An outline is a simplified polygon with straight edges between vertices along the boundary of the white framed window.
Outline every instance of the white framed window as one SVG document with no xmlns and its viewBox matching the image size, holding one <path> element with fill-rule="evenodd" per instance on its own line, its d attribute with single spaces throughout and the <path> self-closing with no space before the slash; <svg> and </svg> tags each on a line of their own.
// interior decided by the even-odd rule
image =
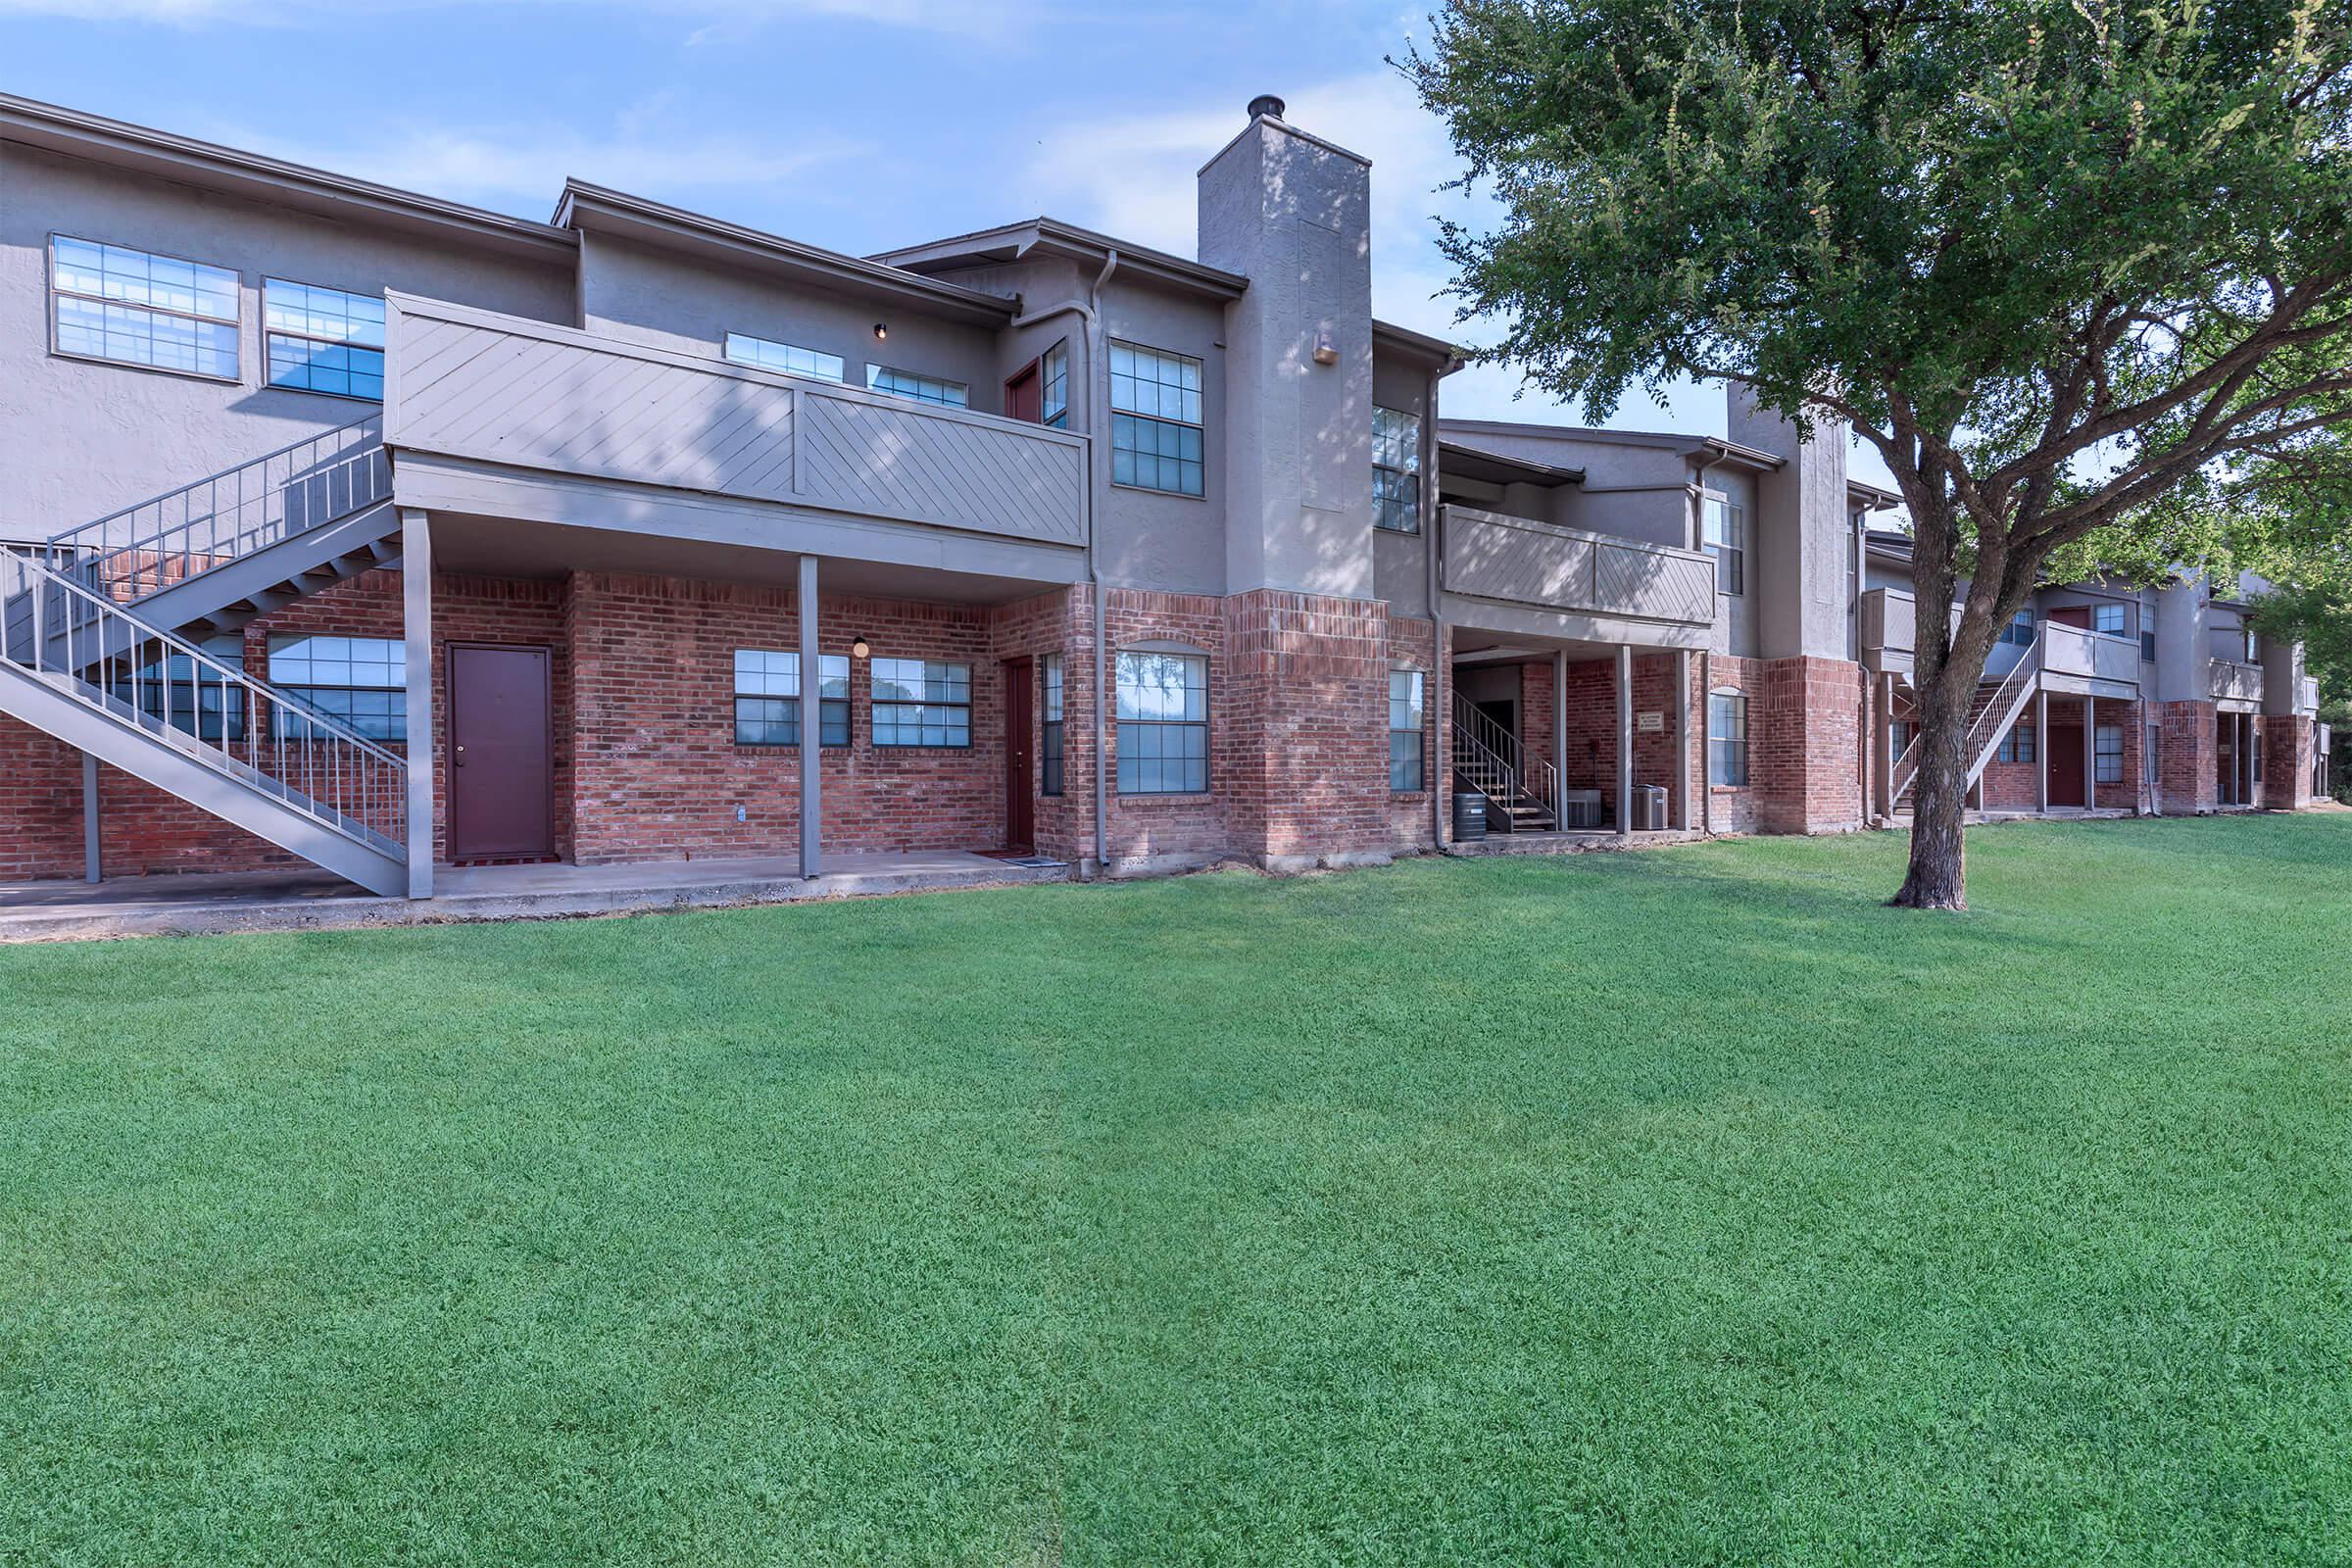
<svg viewBox="0 0 2352 1568">
<path fill-rule="evenodd" d="M 1374 519 L 1376 526 L 1409 534 L 1419 530 L 1421 422 L 1417 415 L 1374 406 L 1373 466 Z"/>
<path fill-rule="evenodd" d="M 1391 783 L 1392 792 L 1416 792 L 1426 789 L 1425 672 L 1410 670 L 1393 670 L 1390 674 L 1389 710 Z"/>
<path fill-rule="evenodd" d="M 1043 710 L 1041 756 L 1041 794 L 1059 797 L 1063 792 L 1065 767 L 1064 679 L 1062 655 L 1050 653 L 1040 661 L 1040 675 L 1043 692 Z"/>
<path fill-rule="evenodd" d="M 1718 572 L 1718 593 L 1740 597 L 1744 592 L 1745 520 L 1743 508 L 1733 504 L 1726 497 L 1710 493 L 1701 498 L 1701 533 L 1703 548 L 1716 560 Z"/>
<path fill-rule="evenodd" d="M 750 747 L 792 747 L 800 745 L 800 662 L 797 651 L 739 649 L 734 653 L 734 745 Z M 846 656 L 820 656 L 819 722 L 821 747 L 847 747 L 850 743 L 850 659 Z"/>
<path fill-rule="evenodd" d="M 1208 787 L 1207 661 L 1204 657 L 1165 652 L 1121 652 L 1116 659 L 1116 702 L 1117 788 L 1121 795 L 1207 793 Z"/>
<path fill-rule="evenodd" d="M 1069 416 L 1068 382 L 1068 347 L 1066 339 L 1057 342 L 1041 357 L 1041 422 L 1050 427 L 1067 429 Z"/>
<path fill-rule="evenodd" d="M 1110 345 L 1112 482 L 1117 485 L 1197 497 L 1204 496 L 1202 361 L 1113 340 Z"/>
<path fill-rule="evenodd" d="M 877 658 L 871 661 L 871 702 L 872 744 L 877 747 L 966 748 L 970 747 L 971 667 L 968 663 Z"/>
<path fill-rule="evenodd" d="M 767 370 L 835 382 L 843 382 L 847 371 L 842 357 L 794 345 L 730 331 L 725 334 L 723 354 L 728 361 Z"/>
<path fill-rule="evenodd" d="M 2099 783 L 2120 783 L 2125 779 L 2124 764 L 2125 738 L 2122 726 L 2101 724 L 2094 728 L 2094 782 Z"/>
<path fill-rule="evenodd" d="M 879 365 L 867 364 L 867 389 L 933 405 L 959 408 L 968 408 L 968 388 L 964 383 L 921 374 Z"/>
<path fill-rule="evenodd" d="M 383 394 L 385 309 L 381 296 L 366 296 L 267 276 L 264 285 L 267 375 L 270 386 L 380 402 Z"/>
<path fill-rule="evenodd" d="M 2092 630 L 2101 634 L 2120 637 L 2126 635 L 2127 617 L 2126 606 L 2118 604 L 2100 604 L 2092 608 Z"/>
<path fill-rule="evenodd" d="M 406 645 L 403 639 L 320 635 L 271 636 L 269 641 L 269 680 L 302 707 L 347 725 L 365 738 L 384 742 L 406 741 Z M 276 733 L 283 738 L 300 738 L 306 730 L 296 717 L 281 710 L 276 719 Z"/>
<path fill-rule="evenodd" d="M 1714 692 L 1708 698 L 1709 781 L 1711 785 L 1742 787 L 1748 784 L 1747 699 L 1739 692 Z"/>
<path fill-rule="evenodd" d="M 59 354 L 229 381 L 240 380 L 241 295 L 236 271 L 130 248 L 58 234 L 50 238 L 50 295 L 53 347 Z"/>
</svg>

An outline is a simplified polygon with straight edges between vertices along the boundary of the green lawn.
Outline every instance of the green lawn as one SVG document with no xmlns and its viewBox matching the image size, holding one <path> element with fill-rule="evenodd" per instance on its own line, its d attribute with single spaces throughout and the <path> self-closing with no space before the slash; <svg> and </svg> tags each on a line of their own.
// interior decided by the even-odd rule
<svg viewBox="0 0 2352 1568">
<path fill-rule="evenodd" d="M 1972 835 L 1971 915 L 1889 911 L 1900 840 L 1752 841 L 1627 857 L 1446 862 L 1286 882 L 1238 875 L 605 921 L 0 950 L 0 1564 L 1073 1562 L 2319 1563 L 2352 1555 L 2352 816 L 2003 827 Z"/>
</svg>

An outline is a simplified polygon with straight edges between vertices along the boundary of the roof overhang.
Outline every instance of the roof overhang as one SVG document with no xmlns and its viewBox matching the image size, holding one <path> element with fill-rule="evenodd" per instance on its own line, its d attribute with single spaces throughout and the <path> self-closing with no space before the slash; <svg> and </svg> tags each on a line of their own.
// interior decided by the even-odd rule
<svg viewBox="0 0 2352 1568">
<path fill-rule="evenodd" d="M 1860 502 L 1866 511 L 1879 511 L 1887 510 L 1903 505 L 1903 497 L 1898 493 L 1862 481 L 1848 478 L 1847 485 L 1849 501 Z"/>
<path fill-rule="evenodd" d="M 1244 276 L 1049 218 L 1040 218 L 877 254 L 872 263 L 922 274 L 983 265 L 1014 262 L 1042 256 L 1066 259 L 1098 269 L 1115 251 L 1120 274 L 1138 274 L 1179 289 L 1222 301 L 1241 297 L 1250 284 Z"/>
<path fill-rule="evenodd" d="M 1375 351 L 1386 351 L 1425 361 L 1441 368 L 1440 374 L 1451 374 L 1466 365 L 1466 354 L 1460 346 L 1440 338 L 1376 318 L 1371 325 Z"/>
<path fill-rule="evenodd" d="M 1528 483 L 1553 487 L 1584 482 L 1584 469 L 1557 466 L 1441 439 L 1439 444 L 1441 487 L 1446 477 L 1459 477 L 1494 484 Z"/>
<path fill-rule="evenodd" d="M 609 234 L 687 256 L 842 293 L 920 309 L 929 315 L 999 327 L 1018 313 L 1019 299 L 959 287 L 895 267 L 827 250 L 570 178 L 554 217 L 558 224 L 583 232 Z"/>
<path fill-rule="evenodd" d="M 1517 421 L 1441 418 L 1441 433 L 1471 436 L 1490 434 L 1567 440 L 1590 444 L 1622 445 L 1678 451 L 1693 463 L 1729 464 L 1755 471 L 1770 471 L 1785 466 L 1787 460 L 1771 453 L 1720 438 L 1662 432 L 1647 432 Z"/>
<path fill-rule="evenodd" d="M 475 247 L 550 264 L 567 264 L 576 249 L 576 237 L 564 229 L 0 92 L 0 139 L 299 211 L 347 220 L 358 218 L 394 229 L 464 241 Z"/>
</svg>

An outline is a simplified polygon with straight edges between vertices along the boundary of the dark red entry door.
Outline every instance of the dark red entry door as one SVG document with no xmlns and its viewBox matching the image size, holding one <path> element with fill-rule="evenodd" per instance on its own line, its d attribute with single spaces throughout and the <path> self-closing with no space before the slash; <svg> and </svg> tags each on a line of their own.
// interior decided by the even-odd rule
<svg viewBox="0 0 2352 1568">
<path fill-rule="evenodd" d="M 2081 726 L 2061 727 L 2052 724 L 2046 731 L 2047 799 L 2051 806 L 2085 807 L 2083 778 L 2084 764 L 2084 736 Z"/>
<path fill-rule="evenodd" d="M 1033 362 L 1014 376 L 1006 381 L 1004 411 L 1007 417 L 1030 422 L 1040 422 L 1042 418 L 1042 386 L 1039 364 Z"/>
<path fill-rule="evenodd" d="M 448 652 L 449 742 L 449 855 L 456 860 L 552 855 L 552 753 L 549 651 L 543 648 L 452 644 Z"/>
<path fill-rule="evenodd" d="M 1034 851 L 1034 806 L 1032 758 L 1034 731 L 1034 698 L 1033 661 L 1027 657 L 1004 661 L 1003 670 L 1005 711 L 1005 849 L 1023 852 Z"/>
</svg>

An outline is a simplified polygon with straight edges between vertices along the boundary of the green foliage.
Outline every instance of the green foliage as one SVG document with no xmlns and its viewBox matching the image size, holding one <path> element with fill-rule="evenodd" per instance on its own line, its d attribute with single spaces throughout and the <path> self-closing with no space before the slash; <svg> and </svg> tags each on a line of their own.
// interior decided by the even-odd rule
<svg viewBox="0 0 2352 1568">
<path fill-rule="evenodd" d="M 2352 970 L 2341 960 L 2352 815 L 1981 829 L 1972 914 L 1923 923 L 1877 902 L 1903 852 L 1894 836 L 1735 842 L 1639 855 L 1441 860 L 1306 880 L 1227 876 L 632 919 L 0 949 L 0 1562 L 95 1565 L 1071 1563 L 2314 1563 L 2341 1561 L 2351 1495 Z"/>
</svg>

